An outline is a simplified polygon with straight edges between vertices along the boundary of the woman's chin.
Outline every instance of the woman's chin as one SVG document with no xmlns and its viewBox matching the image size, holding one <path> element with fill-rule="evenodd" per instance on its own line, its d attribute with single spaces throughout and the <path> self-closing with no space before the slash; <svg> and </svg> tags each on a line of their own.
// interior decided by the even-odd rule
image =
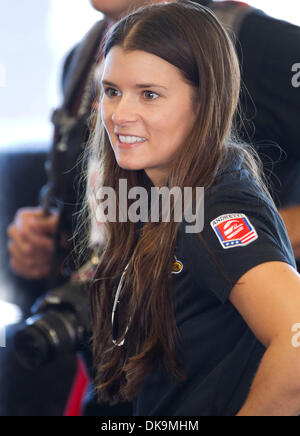
<svg viewBox="0 0 300 436">
<path fill-rule="evenodd" d="M 144 169 L 144 167 L 136 164 L 125 163 L 123 162 L 118 162 L 119 167 L 125 170 L 138 171 Z"/>
</svg>

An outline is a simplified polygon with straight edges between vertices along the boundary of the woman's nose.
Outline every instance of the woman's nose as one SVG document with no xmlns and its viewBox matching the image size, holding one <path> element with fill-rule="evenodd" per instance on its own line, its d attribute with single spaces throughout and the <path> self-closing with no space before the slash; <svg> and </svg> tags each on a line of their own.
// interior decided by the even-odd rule
<svg viewBox="0 0 300 436">
<path fill-rule="evenodd" d="M 113 112 L 112 117 L 112 121 L 116 124 L 120 125 L 133 122 L 137 120 L 138 116 L 137 112 L 136 111 L 136 104 L 128 98 L 122 98 L 117 104 L 114 109 Z"/>
</svg>

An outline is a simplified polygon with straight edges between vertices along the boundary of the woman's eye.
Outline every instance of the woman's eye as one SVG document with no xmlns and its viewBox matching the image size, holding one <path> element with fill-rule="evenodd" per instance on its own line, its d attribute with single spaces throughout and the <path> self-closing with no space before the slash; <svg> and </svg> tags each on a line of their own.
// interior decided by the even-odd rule
<svg viewBox="0 0 300 436">
<path fill-rule="evenodd" d="M 104 91 L 105 95 L 111 98 L 114 97 L 118 96 L 118 91 L 116 89 L 112 88 L 106 88 Z"/>
<path fill-rule="evenodd" d="M 144 91 L 143 93 L 146 100 L 154 100 L 160 96 L 156 93 L 151 91 Z"/>
</svg>

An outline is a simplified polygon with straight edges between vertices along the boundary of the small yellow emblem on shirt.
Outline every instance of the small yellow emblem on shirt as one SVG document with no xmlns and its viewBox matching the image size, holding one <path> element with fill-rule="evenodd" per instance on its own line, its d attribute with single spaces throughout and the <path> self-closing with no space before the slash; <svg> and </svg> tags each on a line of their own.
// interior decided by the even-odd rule
<svg viewBox="0 0 300 436">
<path fill-rule="evenodd" d="M 179 261 L 175 256 L 175 262 L 173 264 L 173 269 L 172 274 L 177 274 L 181 273 L 183 269 L 183 265 L 181 261 Z"/>
</svg>

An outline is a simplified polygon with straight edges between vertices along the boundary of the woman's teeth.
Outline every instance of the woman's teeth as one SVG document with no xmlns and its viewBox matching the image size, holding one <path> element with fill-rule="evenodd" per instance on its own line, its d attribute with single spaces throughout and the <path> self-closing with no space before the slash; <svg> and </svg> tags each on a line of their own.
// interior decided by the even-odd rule
<svg viewBox="0 0 300 436">
<path fill-rule="evenodd" d="M 131 136 L 125 136 L 119 135 L 119 138 L 122 143 L 132 144 L 146 141 L 146 138 L 143 138 Z"/>
</svg>

